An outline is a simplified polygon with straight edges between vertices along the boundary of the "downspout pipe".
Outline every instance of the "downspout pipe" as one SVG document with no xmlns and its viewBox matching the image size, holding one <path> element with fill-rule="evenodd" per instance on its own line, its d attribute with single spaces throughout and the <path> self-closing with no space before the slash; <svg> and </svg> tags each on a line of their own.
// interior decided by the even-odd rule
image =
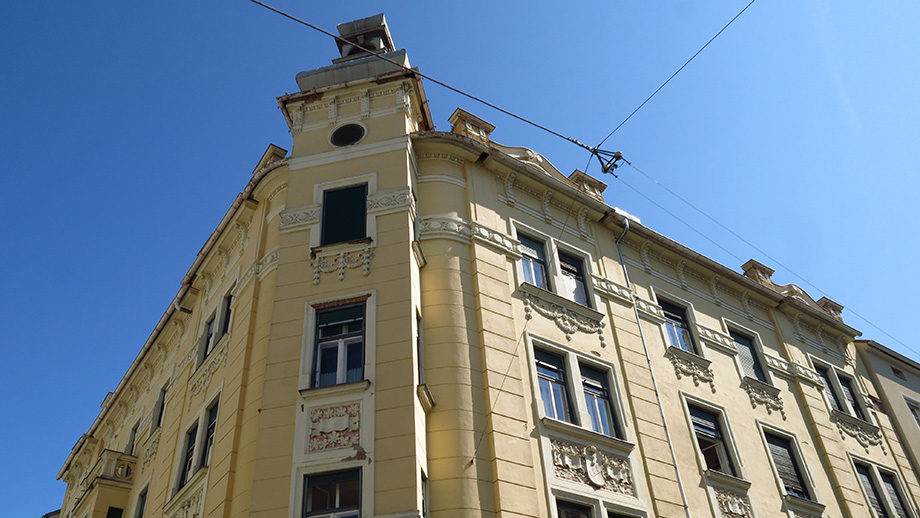
<svg viewBox="0 0 920 518">
<path fill-rule="evenodd" d="M 692 518 L 673 446 L 672 440 L 662 404 L 661 398 L 647 344 L 641 324 L 638 306 L 634 301 L 633 305 L 635 320 L 637 324 L 640 339 L 651 377 L 652 387 L 654 391 L 670 452 L 678 486 L 686 518 Z M 621 249 L 621 243 L 630 229 L 629 219 L 623 216 L 623 223 L 624 227 L 623 231 L 616 240 L 616 246 L 620 263 L 624 274 L 627 288 L 632 292 L 632 287 Z"/>
</svg>

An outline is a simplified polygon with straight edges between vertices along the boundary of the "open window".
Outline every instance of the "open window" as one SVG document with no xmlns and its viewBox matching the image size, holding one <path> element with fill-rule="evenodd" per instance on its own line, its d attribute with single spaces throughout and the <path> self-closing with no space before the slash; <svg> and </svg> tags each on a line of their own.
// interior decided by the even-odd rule
<svg viewBox="0 0 920 518">
<path fill-rule="evenodd" d="M 367 184 L 350 186 L 323 191 L 322 220 L 321 227 L 321 246 L 357 240 L 367 237 L 367 198 L 368 188 Z"/>
<path fill-rule="evenodd" d="M 721 412 L 715 411 L 692 404 L 688 404 L 688 410 L 700 455 L 707 470 L 733 476 L 738 476 L 736 468 L 728 447 L 728 441 Z"/>
</svg>

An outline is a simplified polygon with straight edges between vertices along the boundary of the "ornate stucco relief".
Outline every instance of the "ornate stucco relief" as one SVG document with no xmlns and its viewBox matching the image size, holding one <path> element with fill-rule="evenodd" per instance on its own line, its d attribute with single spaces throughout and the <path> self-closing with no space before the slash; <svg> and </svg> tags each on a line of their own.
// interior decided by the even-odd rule
<svg viewBox="0 0 920 518">
<path fill-rule="evenodd" d="M 321 204 L 315 204 L 307 206 L 286 210 L 281 213 L 280 227 L 281 231 L 291 231 L 297 229 L 304 228 L 311 224 L 319 222 L 321 210 Z"/>
<path fill-rule="evenodd" d="M 513 258 L 521 258 L 520 242 L 509 237 L 504 233 L 474 222 L 470 222 L 453 216 L 443 215 L 421 217 L 417 222 L 419 240 L 438 238 L 446 238 L 455 240 L 465 243 L 470 243 L 475 240 L 496 248 Z"/>
<path fill-rule="evenodd" d="M 595 447 L 578 444 L 552 438 L 551 443 L 553 470 L 556 477 L 560 479 L 585 484 L 597 489 L 601 489 L 634 497 L 636 493 L 628 458 L 608 454 L 599 450 Z"/>
<path fill-rule="evenodd" d="M 204 488 L 200 487 L 185 498 L 168 514 L 168 518 L 201 518 L 203 509 L 203 496 Z"/>
<path fill-rule="evenodd" d="M 310 409 L 310 429 L 308 443 L 308 451 L 312 452 L 351 447 L 360 444 L 360 402 L 356 402 L 325 407 Z"/>
<path fill-rule="evenodd" d="M 698 336 L 708 345 L 721 350 L 731 355 L 737 354 L 737 346 L 730 336 L 718 331 L 699 324 L 697 324 L 696 329 Z"/>
<path fill-rule="evenodd" d="M 442 153 L 420 153 L 416 155 L 416 160 L 424 160 L 429 159 L 450 161 L 460 165 L 466 165 L 464 160 L 453 155 Z"/>
<path fill-rule="evenodd" d="M 225 340 L 216 351 L 212 352 L 192 375 L 190 379 L 190 383 L 189 392 L 190 396 L 194 396 L 207 389 L 215 372 L 225 364 L 228 356 L 228 341 Z"/>
<path fill-rule="evenodd" d="M 368 214 L 378 214 L 396 212 L 408 209 L 414 218 L 415 211 L 415 204 L 414 197 L 409 187 L 401 187 L 375 193 L 367 196 L 367 210 Z"/>
<path fill-rule="evenodd" d="M 634 303 L 634 297 L 631 291 L 627 288 L 611 281 L 607 279 L 596 276 L 591 276 L 593 290 L 601 295 L 630 305 Z"/>
<path fill-rule="evenodd" d="M 145 469 L 150 463 L 157 453 L 160 440 L 160 433 L 155 433 L 154 437 L 148 442 L 144 448 L 142 455 L 142 469 Z"/>
<path fill-rule="evenodd" d="M 881 429 L 871 424 L 835 410 L 831 412 L 831 420 L 835 422 L 842 435 L 847 435 L 854 438 L 862 447 L 868 450 L 870 446 L 882 445 Z"/>
<path fill-rule="evenodd" d="M 598 335 L 602 347 L 607 345 L 603 334 L 604 322 L 599 318 L 587 312 L 575 309 L 576 303 L 564 304 L 557 300 L 558 296 L 535 287 L 532 288 L 526 285 L 522 285 L 522 291 L 525 307 L 525 317 L 528 321 L 533 318 L 534 312 L 553 321 L 560 330 L 564 333 L 567 340 L 571 341 L 574 333 L 579 332 Z"/>
<path fill-rule="evenodd" d="M 753 380 L 745 378 L 742 382 L 742 387 L 749 396 L 753 409 L 760 405 L 767 409 L 768 414 L 778 410 L 785 421 L 786 416 L 781 395 L 778 389 L 773 391 L 761 386 Z"/>
<path fill-rule="evenodd" d="M 753 518 L 754 516 L 750 500 L 746 494 L 733 491 L 718 487 L 713 489 L 721 518 Z"/>
<path fill-rule="evenodd" d="M 365 277 L 370 275 L 370 266 L 376 250 L 375 246 L 367 246 L 358 250 L 351 250 L 343 251 L 322 255 L 318 255 L 310 261 L 314 272 L 313 284 L 318 285 L 321 281 L 322 273 L 329 273 L 338 272 L 338 279 L 341 281 L 345 279 L 347 269 L 363 268 L 362 272 Z"/>
<path fill-rule="evenodd" d="M 714 375 L 710 365 L 710 361 L 706 359 L 671 346 L 668 349 L 665 355 L 671 362 L 674 367 L 677 378 L 690 377 L 697 386 L 702 382 L 709 384 L 713 393 L 716 392 L 714 381 Z"/>
</svg>

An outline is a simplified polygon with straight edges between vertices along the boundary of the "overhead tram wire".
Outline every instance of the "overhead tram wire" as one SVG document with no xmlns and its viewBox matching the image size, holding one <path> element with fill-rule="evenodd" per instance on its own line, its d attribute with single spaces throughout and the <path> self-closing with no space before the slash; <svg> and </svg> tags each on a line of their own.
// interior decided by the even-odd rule
<svg viewBox="0 0 920 518">
<path fill-rule="evenodd" d="M 605 137 L 597 146 L 591 147 L 575 139 L 562 134 L 491 103 L 388 58 L 352 42 L 347 42 L 360 50 L 450 90 L 578 146 L 590 152 L 588 166 L 592 157 L 598 157 L 603 172 L 612 174 L 616 178 L 620 178 L 611 172 L 619 166 L 617 162 L 624 161 L 646 176 L 651 177 L 624 159 L 621 153 L 605 151 L 599 148 L 628 121 L 694 59 L 750 7 L 757 0 L 752 0 L 740 11 L 677 70 Z M 705 216 L 724 228 L 750 246 L 822 294 L 822 290 L 729 229 L 657 181 L 652 179 L 658 184 Z M 341 37 L 262 2 L 258 0 L 249 0 L 251 2 L 331 37 L 338 41 L 346 41 Z M 649 201 L 708 240 L 727 253 L 740 261 L 741 259 L 708 237 L 703 234 L 647 196 L 621 179 L 623 183 Z M 903 342 L 851 309 L 847 308 L 853 314 L 887 336 L 913 352 L 920 354 Z"/>
<path fill-rule="evenodd" d="M 619 124 L 598 144 L 593 149 L 597 150 L 601 146 L 642 108 L 646 104 L 689 64 L 751 6 L 757 0 L 752 0 L 728 22 L 698 50 L 665 81 Z"/>
<path fill-rule="evenodd" d="M 627 160 L 623 159 L 628 165 L 641 174 L 697 212 L 705 217 L 739 240 L 747 245 L 822 295 L 827 296 L 826 292 L 816 285 L 740 235 L 727 226 L 716 219 L 650 175 Z M 734 258 L 740 262 L 743 260 L 685 221 L 634 187 L 618 176 L 613 175 L 625 185 L 644 198 Z M 920 356 L 920 352 L 903 342 L 848 306 L 847 311 L 907 349 Z"/>
</svg>

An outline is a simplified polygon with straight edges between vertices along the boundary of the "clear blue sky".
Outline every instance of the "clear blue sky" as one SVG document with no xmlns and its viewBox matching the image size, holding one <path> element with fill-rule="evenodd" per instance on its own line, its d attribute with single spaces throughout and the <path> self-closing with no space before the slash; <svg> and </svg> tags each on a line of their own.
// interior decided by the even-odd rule
<svg viewBox="0 0 920 518">
<path fill-rule="evenodd" d="M 76 440 L 91 424 L 107 391 L 114 388 L 174 295 L 185 272 L 270 142 L 289 150 L 290 138 L 274 98 L 296 90 L 295 73 L 327 64 L 337 50 L 330 39 L 245 1 L 69 2 L 38 0 L 0 4 L 0 131 L 2 274 L 0 383 L 6 396 L 0 438 L 0 493 L 5 516 L 37 517 L 60 506 L 65 485 L 54 478 Z M 918 289 L 918 182 L 920 3 L 904 0 L 868 3 L 854 0 L 759 0 L 605 145 L 767 253 L 755 251 L 629 167 L 618 169 L 622 181 L 608 176 L 607 202 L 640 217 L 643 223 L 737 270 L 750 257 L 776 268 L 775 281 L 798 283 L 817 299 L 826 294 L 847 307 L 846 321 L 872 338 L 914 358 L 920 357 L 910 318 Z M 748 2 L 747 1 L 567 2 L 565 11 L 531 2 L 306 2 L 274 0 L 276 6 L 332 31 L 337 23 L 384 12 L 396 43 L 423 72 L 592 145 L 597 143 Z M 566 174 L 587 164 L 586 152 L 430 83 L 426 87 L 438 129 L 448 130 L 447 117 L 458 105 L 495 124 L 494 141 L 537 149 Z M 624 181 L 689 223 L 700 235 L 638 195 Z M 805 284 L 780 262 L 824 291 Z M 850 309 L 893 336 L 887 337 Z"/>
</svg>

